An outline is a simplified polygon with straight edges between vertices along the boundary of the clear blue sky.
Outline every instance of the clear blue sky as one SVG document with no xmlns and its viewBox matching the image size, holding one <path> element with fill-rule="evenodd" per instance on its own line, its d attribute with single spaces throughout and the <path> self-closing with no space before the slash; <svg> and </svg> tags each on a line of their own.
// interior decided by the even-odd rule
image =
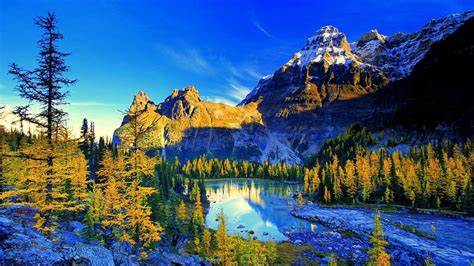
<svg viewBox="0 0 474 266">
<path fill-rule="evenodd" d="M 349 41 L 356 41 L 361 34 L 373 28 L 386 35 L 398 32 L 415 32 L 430 19 L 474 9 L 474 0 L 374 0 L 352 1 L 343 0 L 311 1 L 230 1 L 160 1 L 84 0 L 0 0 L 0 104 L 17 105 L 21 100 L 12 89 L 15 85 L 8 74 L 8 63 L 15 62 L 22 66 L 33 67 L 37 51 L 36 42 L 42 32 L 32 23 L 35 17 L 54 11 L 60 19 L 59 29 L 66 36 L 59 47 L 73 54 L 66 62 L 72 67 L 69 77 L 80 80 L 71 90 L 70 105 L 66 108 L 70 113 L 70 126 L 77 130 L 83 117 L 94 120 L 99 135 L 112 134 L 113 129 L 119 126 L 121 119 L 120 110 L 124 110 L 130 103 L 134 94 L 141 90 L 146 91 L 155 102 L 160 102 L 169 95 L 172 89 L 194 84 L 205 99 L 236 103 L 245 96 L 245 92 L 256 85 L 260 76 L 272 73 L 305 44 L 307 38 L 322 26 L 330 24 L 336 26 L 347 35 Z"/>
</svg>

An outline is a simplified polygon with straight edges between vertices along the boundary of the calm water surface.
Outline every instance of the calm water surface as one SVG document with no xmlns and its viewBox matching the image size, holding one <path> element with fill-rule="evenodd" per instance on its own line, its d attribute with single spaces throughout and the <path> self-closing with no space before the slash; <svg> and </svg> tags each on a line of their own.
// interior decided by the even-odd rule
<svg viewBox="0 0 474 266">
<path fill-rule="evenodd" d="M 263 241 L 266 241 L 271 238 L 275 241 L 282 241 L 287 239 L 283 233 L 285 229 L 294 228 L 305 229 L 315 231 L 325 231 L 327 229 L 321 225 L 312 223 L 293 217 L 290 213 L 289 201 L 294 193 L 300 190 L 300 185 L 290 185 L 275 181 L 255 179 L 220 179 L 205 181 L 206 190 L 210 203 L 210 209 L 206 217 L 206 223 L 209 228 L 217 229 L 218 223 L 215 218 L 222 208 L 227 220 L 227 229 L 230 234 L 239 234 L 245 237 L 247 230 L 253 230 L 256 237 Z"/>
</svg>

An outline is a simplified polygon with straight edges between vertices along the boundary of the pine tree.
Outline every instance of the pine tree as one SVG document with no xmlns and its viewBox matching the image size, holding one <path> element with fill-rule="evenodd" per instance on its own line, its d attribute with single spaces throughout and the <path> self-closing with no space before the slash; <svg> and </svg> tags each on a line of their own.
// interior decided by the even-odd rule
<svg viewBox="0 0 474 266">
<path fill-rule="evenodd" d="M 359 181 L 360 188 L 362 189 L 362 200 L 367 201 L 371 195 L 372 189 L 371 175 L 370 162 L 369 156 L 357 155 L 356 158 L 356 164 L 355 162 L 357 174 Z"/>
<path fill-rule="evenodd" d="M 384 234 L 382 230 L 382 225 L 380 219 L 381 219 L 379 210 L 377 211 L 374 219 L 375 226 L 370 237 L 370 244 L 372 245 L 372 249 L 368 251 L 370 258 L 369 265 L 381 266 L 385 266 L 390 265 L 390 255 L 386 253 L 385 248 L 388 244 L 388 241 L 384 239 Z"/>
<path fill-rule="evenodd" d="M 155 159 L 150 157 L 146 156 L 144 152 L 138 150 L 130 154 L 127 162 L 128 168 L 127 166 L 128 171 L 127 175 L 136 179 L 136 178 L 144 180 L 153 176 L 154 176 L 155 167 L 155 163 L 156 163 Z"/>
<path fill-rule="evenodd" d="M 80 145 L 79 143 L 80 148 L 88 160 L 89 156 L 89 131 L 88 122 L 86 118 L 84 118 L 83 121 L 80 132 L 81 136 Z"/>
<path fill-rule="evenodd" d="M 184 203 L 181 199 L 181 201 L 178 208 L 177 213 L 178 220 L 182 223 L 184 223 L 186 218 L 186 208 Z"/>
<path fill-rule="evenodd" d="M 204 223 L 204 216 L 201 201 L 201 196 L 199 190 L 200 189 L 196 186 L 198 189 L 198 193 L 196 197 L 195 205 L 193 213 L 193 222 L 198 225 L 203 225 Z"/>
<path fill-rule="evenodd" d="M 347 193 L 355 204 L 355 200 L 357 191 L 357 187 L 355 171 L 355 167 L 352 161 L 353 160 L 347 160 L 345 168 L 345 185 Z"/>
<path fill-rule="evenodd" d="M 133 180 L 127 191 L 126 197 L 128 200 L 128 205 L 126 208 L 126 222 L 120 226 L 124 229 L 123 239 L 129 241 L 132 245 L 138 242 L 146 247 L 150 247 L 151 244 L 160 240 L 161 238 L 159 234 L 163 229 L 159 224 L 151 220 L 151 208 L 147 203 L 148 197 L 155 192 L 154 188 L 139 186 L 139 180 Z"/>
<path fill-rule="evenodd" d="M 386 204 L 387 205 L 389 205 L 392 201 L 393 203 L 393 190 L 392 192 L 388 186 L 387 186 L 384 193 L 384 200 Z"/>
<path fill-rule="evenodd" d="M 14 63 L 10 64 L 9 74 L 13 75 L 18 84 L 16 89 L 21 97 L 31 102 L 37 103 L 41 107 L 41 112 L 37 114 L 32 114 L 29 109 L 30 105 L 16 107 L 14 113 L 19 116 L 21 121 L 27 121 L 34 124 L 40 128 L 45 129 L 46 141 L 45 146 L 39 149 L 43 152 L 34 158 L 45 160 L 47 164 L 44 168 L 48 170 L 43 175 L 45 182 L 40 182 L 45 186 L 46 192 L 44 202 L 44 206 L 55 206 L 54 197 L 59 195 L 57 191 L 53 191 L 56 184 L 54 183 L 58 177 L 53 171 L 57 169 L 54 163 L 55 145 L 59 138 L 59 131 L 64 129 L 63 124 L 67 114 L 58 107 L 65 104 L 68 93 L 62 87 L 72 85 L 77 81 L 69 79 L 63 76 L 69 69 L 64 60 L 69 54 L 58 51 L 57 42 L 63 38 L 63 35 L 57 31 L 56 27 L 57 21 L 56 16 L 52 13 L 48 13 L 47 17 L 38 17 L 34 23 L 43 30 L 43 37 L 38 41 L 39 55 L 37 60 L 38 66 L 33 70 L 25 70 Z M 47 225 L 50 221 L 49 216 L 44 216 L 40 222 L 45 222 Z"/>
<path fill-rule="evenodd" d="M 200 237 L 195 236 L 193 241 L 194 247 L 196 254 L 200 254 L 201 252 L 201 242 L 199 238 Z"/>
<path fill-rule="evenodd" d="M 307 193 L 309 192 L 310 178 L 310 170 L 306 168 L 305 167 L 304 183 L 304 192 Z"/>
<path fill-rule="evenodd" d="M 321 180 L 319 177 L 320 165 L 318 164 L 312 169 L 311 184 L 311 192 L 313 192 L 317 191 L 320 185 L 321 181 Z"/>
<path fill-rule="evenodd" d="M 219 222 L 218 228 L 216 232 L 216 238 L 217 248 L 216 253 L 220 258 L 220 262 L 224 265 L 229 265 L 232 261 L 230 251 L 230 244 L 227 233 L 226 224 L 226 219 L 223 211 L 222 208 L 220 212 L 217 216 L 217 218 Z"/>
<path fill-rule="evenodd" d="M 101 189 L 94 184 L 87 200 L 87 211 L 85 216 L 84 221 L 86 225 L 84 233 L 86 237 L 98 240 L 101 240 L 102 236 L 100 231 L 95 229 L 101 224 L 103 218 L 104 212 L 104 196 Z"/>
<path fill-rule="evenodd" d="M 202 240 L 204 247 L 204 253 L 207 255 L 211 254 L 210 253 L 212 239 L 212 235 L 210 230 L 206 228 L 203 231 L 203 242 Z"/>
<path fill-rule="evenodd" d="M 327 187 L 326 185 L 324 188 L 324 199 L 326 203 L 330 203 L 331 201 L 331 196 L 330 192 Z"/>
</svg>

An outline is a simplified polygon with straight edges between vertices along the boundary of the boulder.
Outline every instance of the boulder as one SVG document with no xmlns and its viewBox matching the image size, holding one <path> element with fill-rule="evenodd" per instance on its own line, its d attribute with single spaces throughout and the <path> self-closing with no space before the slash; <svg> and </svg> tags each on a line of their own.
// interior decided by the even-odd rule
<svg viewBox="0 0 474 266">
<path fill-rule="evenodd" d="M 82 262 L 92 266 L 114 266 L 114 259 L 111 251 L 101 246 L 94 246 L 81 243 L 76 243 L 73 248 L 72 252 L 72 258 L 74 262 Z"/>
</svg>

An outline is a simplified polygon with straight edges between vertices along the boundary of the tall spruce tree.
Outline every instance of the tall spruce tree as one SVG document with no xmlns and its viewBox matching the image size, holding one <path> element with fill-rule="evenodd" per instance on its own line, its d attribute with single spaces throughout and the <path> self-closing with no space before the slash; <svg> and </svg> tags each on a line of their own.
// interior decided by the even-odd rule
<svg viewBox="0 0 474 266">
<path fill-rule="evenodd" d="M 56 25 L 58 21 L 54 13 L 49 13 L 44 17 L 39 17 L 35 20 L 35 24 L 43 31 L 43 35 L 38 42 L 39 52 L 37 59 L 37 67 L 32 70 L 27 70 L 19 66 L 15 63 L 11 63 L 9 72 L 17 82 L 16 89 L 21 97 L 33 103 L 38 104 L 41 108 L 41 112 L 35 114 L 30 111 L 30 105 L 20 106 L 15 108 L 14 113 L 19 116 L 21 121 L 27 121 L 45 129 L 46 138 L 49 150 L 48 154 L 46 158 L 48 169 L 46 178 L 48 181 L 53 174 L 53 163 L 54 159 L 53 155 L 55 141 L 53 137 L 57 136 L 67 115 L 60 107 L 65 104 L 69 92 L 63 88 L 74 84 L 77 80 L 67 79 L 64 75 L 69 69 L 65 62 L 65 58 L 71 53 L 65 53 L 58 50 L 57 42 L 63 39 L 63 35 L 57 31 Z M 51 194 L 52 190 L 52 186 L 51 182 L 46 182 L 47 189 Z M 51 201 L 51 195 L 48 195 L 47 201 Z"/>
<path fill-rule="evenodd" d="M 85 117 L 82 124 L 80 134 L 81 132 L 81 140 L 79 144 L 80 147 L 86 157 L 87 159 L 88 157 L 88 153 L 89 147 L 88 149 L 89 143 L 89 130 L 88 121 Z"/>
<path fill-rule="evenodd" d="M 375 225 L 374 226 L 372 233 L 370 237 L 370 244 L 372 245 L 372 249 L 368 251 L 370 258 L 369 265 L 378 266 L 390 266 L 390 255 L 386 253 L 385 248 L 389 243 L 385 238 L 382 228 L 380 212 L 377 210 L 374 220 Z"/>
</svg>

